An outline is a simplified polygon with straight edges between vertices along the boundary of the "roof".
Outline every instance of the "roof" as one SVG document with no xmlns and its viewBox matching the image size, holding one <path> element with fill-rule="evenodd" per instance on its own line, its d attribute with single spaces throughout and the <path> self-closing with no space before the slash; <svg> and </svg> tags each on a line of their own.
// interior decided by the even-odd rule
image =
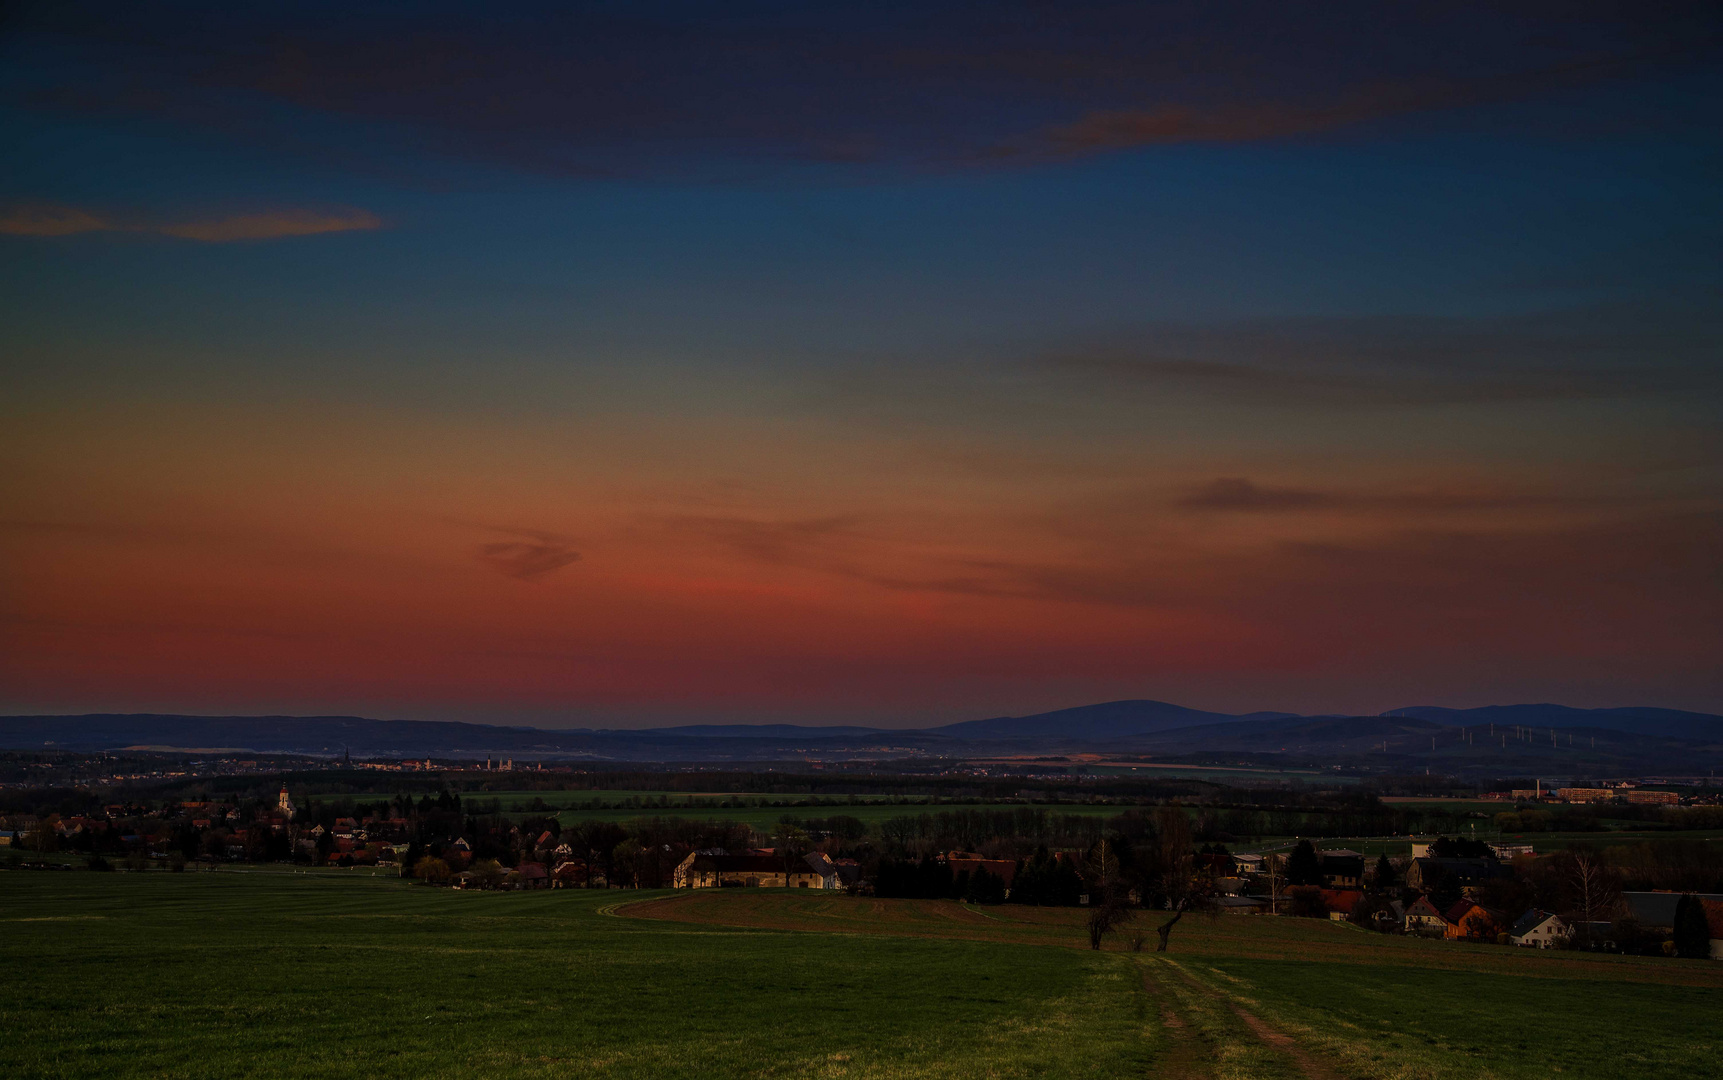
<svg viewBox="0 0 1723 1080">
<path fill-rule="evenodd" d="M 1260 908 L 1266 906 L 1265 901 L 1259 898 L 1244 896 L 1220 896 L 1213 899 L 1215 905 L 1222 908 Z"/>
<path fill-rule="evenodd" d="M 1351 914 L 1363 897 L 1363 893 L 1358 890 L 1346 889 L 1322 889 L 1321 896 L 1325 905 L 1331 912 L 1340 912 L 1346 914 Z"/>
<path fill-rule="evenodd" d="M 1453 858 L 1421 857 L 1413 860 L 1413 864 L 1428 867 L 1437 867 L 1463 880 L 1474 878 L 1490 878 L 1511 874 L 1512 871 L 1504 867 L 1496 860 L 1487 858 Z"/>
<path fill-rule="evenodd" d="M 1407 908 L 1405 913 L 1408 917 L 1415 916 L 1432 916 L 1446 920 L 1446 916 L 1431 903 L 1427 896 L 1420 896 Z"/>
<path fill-rule="evenodd" d="M 1450 922 L 1457 923 L 1467 916 L 1477 906 L 1473 901 L 1462 899 L 1457 901 L 1447 909 L 1443 916 Z"/>
<path fill-rule="evenodd" d="M 781 874 L 787 872 L 784 860 L 774 855 L 702 855 L 694 861 L 694 868 L 722 873 L 752 873 Z"/>
<path fill-rule="evenodd" d="M 1674 892 L 1624 892 L 1623 897 L 1627 903 L 1633 916 L 1643 925 L 1653 927 L 1673 927 L 1676 907 L 1683 893 Z M 1696 894 L 1702 900 L 1723 901 L 1723 894 Z"/>
<path fill-rule="evenodd" d="M 1701 899 L 1706 914 L 1709 926 L 1709 936 L 1713 939 L 1723 939 L 1723 901 Z"/>
<path fill-rule="evenodd" d="M 1511 936 L 1518 937 L 1528 934 L 1546 922 L 1557 917 L 1548 912 L 1533 908 L 1524 913 L 1513 925 L 1510 930 Z"/>
</svg>

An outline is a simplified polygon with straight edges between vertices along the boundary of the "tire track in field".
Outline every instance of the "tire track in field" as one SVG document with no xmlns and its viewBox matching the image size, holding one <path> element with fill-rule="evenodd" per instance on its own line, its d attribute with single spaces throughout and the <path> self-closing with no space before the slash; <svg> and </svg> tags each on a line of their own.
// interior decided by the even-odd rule
<svg viewBox="0 0 1723 1080">
<path fill-rule="evenodd" d="M 1308 1080 L 1341 1080 L 1342 1074 L 1327 1062 L 1317 1057 L 1295 1039 L 1273 1027 L 1238 1003 L 1231 994 L 1200 979 L 1181 964 L 1170 959 L 1161 962 L 1178 974 L 1191 990 L 1201 994 L 1230 1011 L 1261 1043 L 1286 1056 Z"/>
<path fill-rule="evenodd" d="M 1154 1077 L 1158 1080 L 1196 1080 L 1213 1076 L 1205 1041 L 1186 1021 L 1161 983 L 1161 977 L 1150 964 L 1140 964 L 1143 989 L 1149 1000 L 1158 1010 L 1162 1030 L 1171 1045 L 1154 1059 Z"/>
</svg>

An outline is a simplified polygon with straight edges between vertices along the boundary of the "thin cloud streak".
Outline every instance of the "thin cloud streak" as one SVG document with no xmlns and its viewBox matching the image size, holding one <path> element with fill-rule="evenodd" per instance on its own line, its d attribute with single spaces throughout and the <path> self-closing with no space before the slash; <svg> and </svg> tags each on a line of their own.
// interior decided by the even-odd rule
<svg viewBox="0 0 1723 1080">
<path fill-rule="evenodd" d="M 1372 494 L 1280 487 L 1260 485 L 1244 477 L 1222 477 L 1189 490 L 1174 503 L 1182 510 L 1260 513 L 1276 513 L 1310 511 L 1356 511 L 1378 513 L 1384 511 L 1449 512 L 1514 510 L 1596 505 L 1601 501 L 1513 493 L 1419 492 Z"/>
<path fill-rule="evenodd" d="M 1371 120 L 1524 99 L 1611 79 L 1662 75 L 1716 59 L 1720 20 L 1708 4 L 1608 7 L 1579 12 L 1493 5 L 1331 5 L 1320 18 L 1286 5 L 1260 2 L 1136 5 L 925 4 L 788 18 L 774 8 L 730 5 L 721 16 L 665 4 L 603 9 L 552 6 L 484 16 L 423 5 L 401 12 L 345 5 L 260 11 L 128 7 L 64 1 L 26 7 L 17 27 L 53 43 L 62 65 L 33 68 L 24 99 L 40 108 L 110 115 L 151 115 L 256 141 L 373 158 L 405 154 L 492 162 L 543 173 L 590 177 L 692 172 L 769 161 L 938 170 L 1020 164 L 1174 142 L 1246 142 L 1334 130 Z M 281 108 L 351 126 L 337 138 L 311 139 Z"/>
<path fill-rule="evenodd" d="M 95 233 L 147 234 L 214 244 L 283 239 L 355 231 L 370 231 L 385 228 L 385 221 L 368 210 L 349 208 L 321 210 L 285 208 L 254 213 L 178 221 L 129 222 L 104 216 L 81 208 L 53 204 L 17 207 L 0 214 L 0 235 L 53 238 Z"/>
<path fill-rule="evenodd" d="M 524 581 L 538 581 L 581 559 L 582 555 L 573 548 L 574 538 L 548 531 L 515 527 L 489 526 L 488 531 L 523 538 L 510 541 L 495 541 L 478 545 L 474 550 L 476 559 L 503 575 Z"/>
</svg>

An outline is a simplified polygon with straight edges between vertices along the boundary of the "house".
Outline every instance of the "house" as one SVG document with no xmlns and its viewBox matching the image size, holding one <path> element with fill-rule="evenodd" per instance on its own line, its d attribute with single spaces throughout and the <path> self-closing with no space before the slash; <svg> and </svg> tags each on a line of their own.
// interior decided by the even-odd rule
<svg viewBox="0 0 1723 1080">
<path fill-rule="evenodd" d="M 1200 853 L 1196 856 L 1196 865 L 1211 878 L 1215 877 L 1230 876 L 1234 868 L 1233 858 L 1230 854 Z"/>
<path fill-rule="evenodd" d="M 550 877 L 551 886 L 556 888 L 585 886 L 587 870 L 585 861 L 569 859 L 558 863 L 551 872 Z"/>
<path fill-rule="evenodd" d="M 1550 948 L 1564 941 L 1570 932 L 1569 927 L 1559 916 L 1534 908 L 1524 913 L 1509 930 L 1510 942 L 1516 946 L 1540 948 Z"/>
<path fill-rule="evenodd" d="M 1407 906 L 1399 900 L 1389 901 L 1386 908 L 1374 912 L 1371 917 L 1373 924 L 1379 929 L 1386 929 L 1391 928 L 1404 930 Z"/>
<path fill-rule="evenodd" d="M 1413 859 L 1406 872 L 1405 881 L 1408 887 L 1427 892 L 1446 880 L 1456 881 L 1463 892 L 1467 893 L 1486 880 L 1511 875 L 1512 871 L 1491 858 L 1446 858 L 1425 857 Z"/>
<path fill-rule="evenodd" d="M 1486 909 L 1470 900 L 1462 899 L 1454 904 L 1444 914 L 1449 925 L 1444 936 L 1450 939 L 1474 941 L 1494 941 L 1499 933 L 1498 920 Z"/>
<path fill-rule="evenodd" d="M 1267 901 L 1259 897 L 1231 895 L 1224 895 L 1213 898 L 1214 907 L 1222 913 L 1231 914 L 1258 914 L 1268 910 L 1269 905 Z"/>
<path fill-rule="evenodd" d="M 838 889 L 844 887 L 836 864 L 829 856 L 822 852 L 814 852 L 806 856 L 804 861 L 821 877 L 822 883 L 818 887 L 828 889 Z"/>
<path fill-rule="evenodd" d="M 1332 919 L 1344 920 L 1350 917 L 1363 897 L 1363 891 L 1356 889 L 1324 889 L 1320 891 L 1321 898 Z"/>
<path fill-rule="evenodd" d="M 1362 854 L 1346 849 L 1335 849 L 1317 853 L 1324 888 L 1335 890 L 1354 890 L 1361 887 L 1366 860 Z"/>
<path fill-rule="evenodd" d="M 546 868 L 543 864 L 534 862 L 521 862 L 517 868 L 520 879 L 517 887 L 525 889 L 548 888 L 550 883 Z"/>
<path fill-rule="evenodd" d="M 1447 936 L 1451 925 L 1443 913 L 1437 909 L 1427 896 L 1421 896 L 1405 909 L 1404 924 L 1407 932 L 1430 936 Z"/>
<path fill-rule="evenodd" d="M 801 860 L 789 861 L 777 855 L 732 855 L 721 853 L 693 852 L 677 866 L 673 874 L 673 886 L 677 888 L 735 887 L 824 888 L 825 878 L 811 866 Z"/>
<path fill-rule="evenodd" d="M 947 853 L 944 860 L 950 867 L 954 876 L 964 873 L 974 874 L 976 870 L 984 868 L 993 876 L 1001 879 L 1008 891 L 1014 879 L 1017 865 L 1014 860 L 1001 860 L 985 859 L 975 853 L 954 851 Z"/>
</svg>

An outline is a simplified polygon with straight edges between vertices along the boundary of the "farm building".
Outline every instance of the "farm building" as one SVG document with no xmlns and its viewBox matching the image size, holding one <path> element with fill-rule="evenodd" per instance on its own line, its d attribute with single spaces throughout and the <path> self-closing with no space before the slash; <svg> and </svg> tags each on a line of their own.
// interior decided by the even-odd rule
<svg viewBox="0 0 1723 1080">
<path fill-rule="evenodd" d="M 828 877 L 821 870 L 806 860 L 792 859 L 777 855 L 732 855 L 720 853 L 693 852 L 675 868 L 672 885 L 678 888 L 740 887 L 795 888 L 827 888 Z"/>
</svg>

